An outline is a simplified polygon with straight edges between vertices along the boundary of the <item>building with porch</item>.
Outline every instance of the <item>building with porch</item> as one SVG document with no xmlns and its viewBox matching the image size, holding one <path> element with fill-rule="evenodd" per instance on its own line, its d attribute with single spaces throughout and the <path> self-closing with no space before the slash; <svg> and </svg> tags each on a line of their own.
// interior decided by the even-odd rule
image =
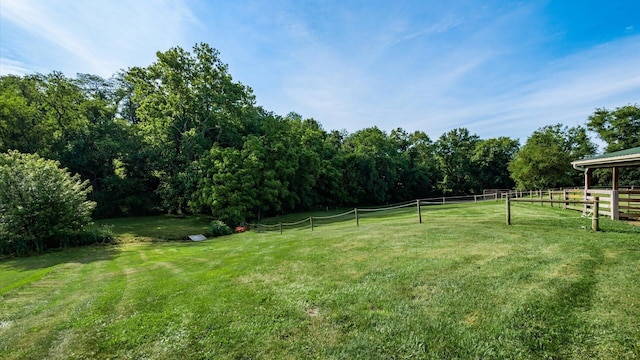
<svg viewBox="0 0 640 360">
<path fill-rule="evenodd" d="M 591 199 L 597 196 L 603 201 L 605 206 L 601 206 L 601 214 L 609 216 L 613 219 L 617 220 L 621 219 L 634 220 L 640 219 L 640 190 L 634 189 L 619 189 L 619 169 L 624 168 L 640 167 L 640 147 L 636 147 L 628 149 L 596 156 L 589 157 L 572 162 L 572 166 L 576 169 L 584 172 L 584 193 L 585 199 Z M 600 168 L 608 168 L 612 169 L 612 189 L 592 189 L 592 175 L 594 170 Z"/>
</svg>

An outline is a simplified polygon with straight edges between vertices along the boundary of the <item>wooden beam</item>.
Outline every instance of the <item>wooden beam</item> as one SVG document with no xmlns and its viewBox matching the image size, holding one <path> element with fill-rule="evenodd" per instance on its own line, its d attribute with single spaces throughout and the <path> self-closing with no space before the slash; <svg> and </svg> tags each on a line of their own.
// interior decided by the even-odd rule
<svg viewBox="0 0 640 360">
<path fill-rule="evenodd" d="M 585 191 L 590 189 L 592 181 L 591 180 L 594 169 L 592 168 L 588 168 L 586 169 L 585 170 L 585 180 L 584 178 L 585 184 Z"/>
<path fill-rule="evenodd" d="M 562 204 L 593 204 L 593 200 L 572 200 L 568 199 L 564 200 L 550 200 L 546 199 L 524 198 L 513 198 L 509 200 L 511 201 L 509 202 L 517 202 L 536 203 L 540 202 L 544 203 L 548 203 L 555 204 L 553 203 Z"/>
<path fill-rule="evenodd" d="M 615 167 L 612 168 L 613 174 L 612 178 L 613 184 L 613 190 L 618 190 L 619 186 L 619 174 L 618 167 L 613 166 Z"/>
</svg>

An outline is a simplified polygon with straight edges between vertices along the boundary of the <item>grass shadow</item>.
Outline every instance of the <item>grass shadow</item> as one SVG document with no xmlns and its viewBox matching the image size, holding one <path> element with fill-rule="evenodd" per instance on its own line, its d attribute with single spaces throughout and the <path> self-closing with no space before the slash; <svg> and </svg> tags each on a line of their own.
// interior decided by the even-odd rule
<svg viewBox="0 0 640 360">
<path fill-rule="evenodd" d="M 58 249 L 49 251 L 45 253 L 28 257 L 13 257 L 0 260 L 0 267 L 10 270 L 28 271 L 48 268 L 67 263 L 74 263 L 87 264 L 92 262 L 109 260 L 115 257 L 120 251 L 117 246 L 109 245 L 92 245 L 83 247 L 68 249 Z"/>
<path fill-rule="evenodd" d="M 110 227 L 113 234 L 118 240 L 122 240 L 133 239 L 137 241 L 144 240 L 185 240 L 188 235 L 200 234 L 206 232 L 212 220 L 210 216 L 201 216 L 193 215 L 182 217 L 174 217 L 162 215 L 160 216 L 136 217 L 107 219 L 95 221 L 97 225 Z"/>
</svg>

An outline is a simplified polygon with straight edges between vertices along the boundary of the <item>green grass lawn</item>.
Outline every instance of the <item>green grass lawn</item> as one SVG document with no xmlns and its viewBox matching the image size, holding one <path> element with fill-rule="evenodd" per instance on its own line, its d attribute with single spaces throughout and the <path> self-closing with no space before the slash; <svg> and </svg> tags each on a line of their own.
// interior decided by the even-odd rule
<svg viewBox="0 0 640 360">
<path fill-rule="evenodd" d="M 602 232 L 590 232 L 590 219 L 580 219 L 580 213 L 527 204 L 512 204 L 512 226 L 505 226 L 504 203 L 487 203 L 423 207 L 423 224 L 418 223 L 414 208 L 388 215 L 362 216 L 359 227 L 352 221 L 319 224 L 317 228 L 258 233 L 251 232 L 198 242 L 148 242 L 76 249 L 37 256 L 0 261 L 0 359 L 129 358 L 133 359 L 204 358 L 238 359 L 261 358 L 281 359 L 502 358 L 637 359 L 640 355 L 640 228 L 601 219 Z M 194 219 L 168 219 L 160 217 L 111 221 L 115 233 L 125 237 L 161 237 L 168 232 L 180 238 L 202 225 Z M 173 224 L 170 231 L 162 226 L 184 220 L 183 235 Z"/>
</svg>

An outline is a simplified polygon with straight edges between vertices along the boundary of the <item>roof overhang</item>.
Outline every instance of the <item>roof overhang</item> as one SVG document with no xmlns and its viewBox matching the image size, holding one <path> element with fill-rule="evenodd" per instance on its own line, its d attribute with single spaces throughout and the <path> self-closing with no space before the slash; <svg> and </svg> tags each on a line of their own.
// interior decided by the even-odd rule
<svg viewBox="0 0 640 360">
<path fill-rule="evenodd" d="M 616 155 L 616 153 L 611 153 L 596 157 L 578 160 L 571 163 L 575 169 L 583 170 L 587 168 L 601 168 L 624 167 L 636 167 L 640 166 L 640 153 L 635 153 L 620 155 Z"/>
</svg>

